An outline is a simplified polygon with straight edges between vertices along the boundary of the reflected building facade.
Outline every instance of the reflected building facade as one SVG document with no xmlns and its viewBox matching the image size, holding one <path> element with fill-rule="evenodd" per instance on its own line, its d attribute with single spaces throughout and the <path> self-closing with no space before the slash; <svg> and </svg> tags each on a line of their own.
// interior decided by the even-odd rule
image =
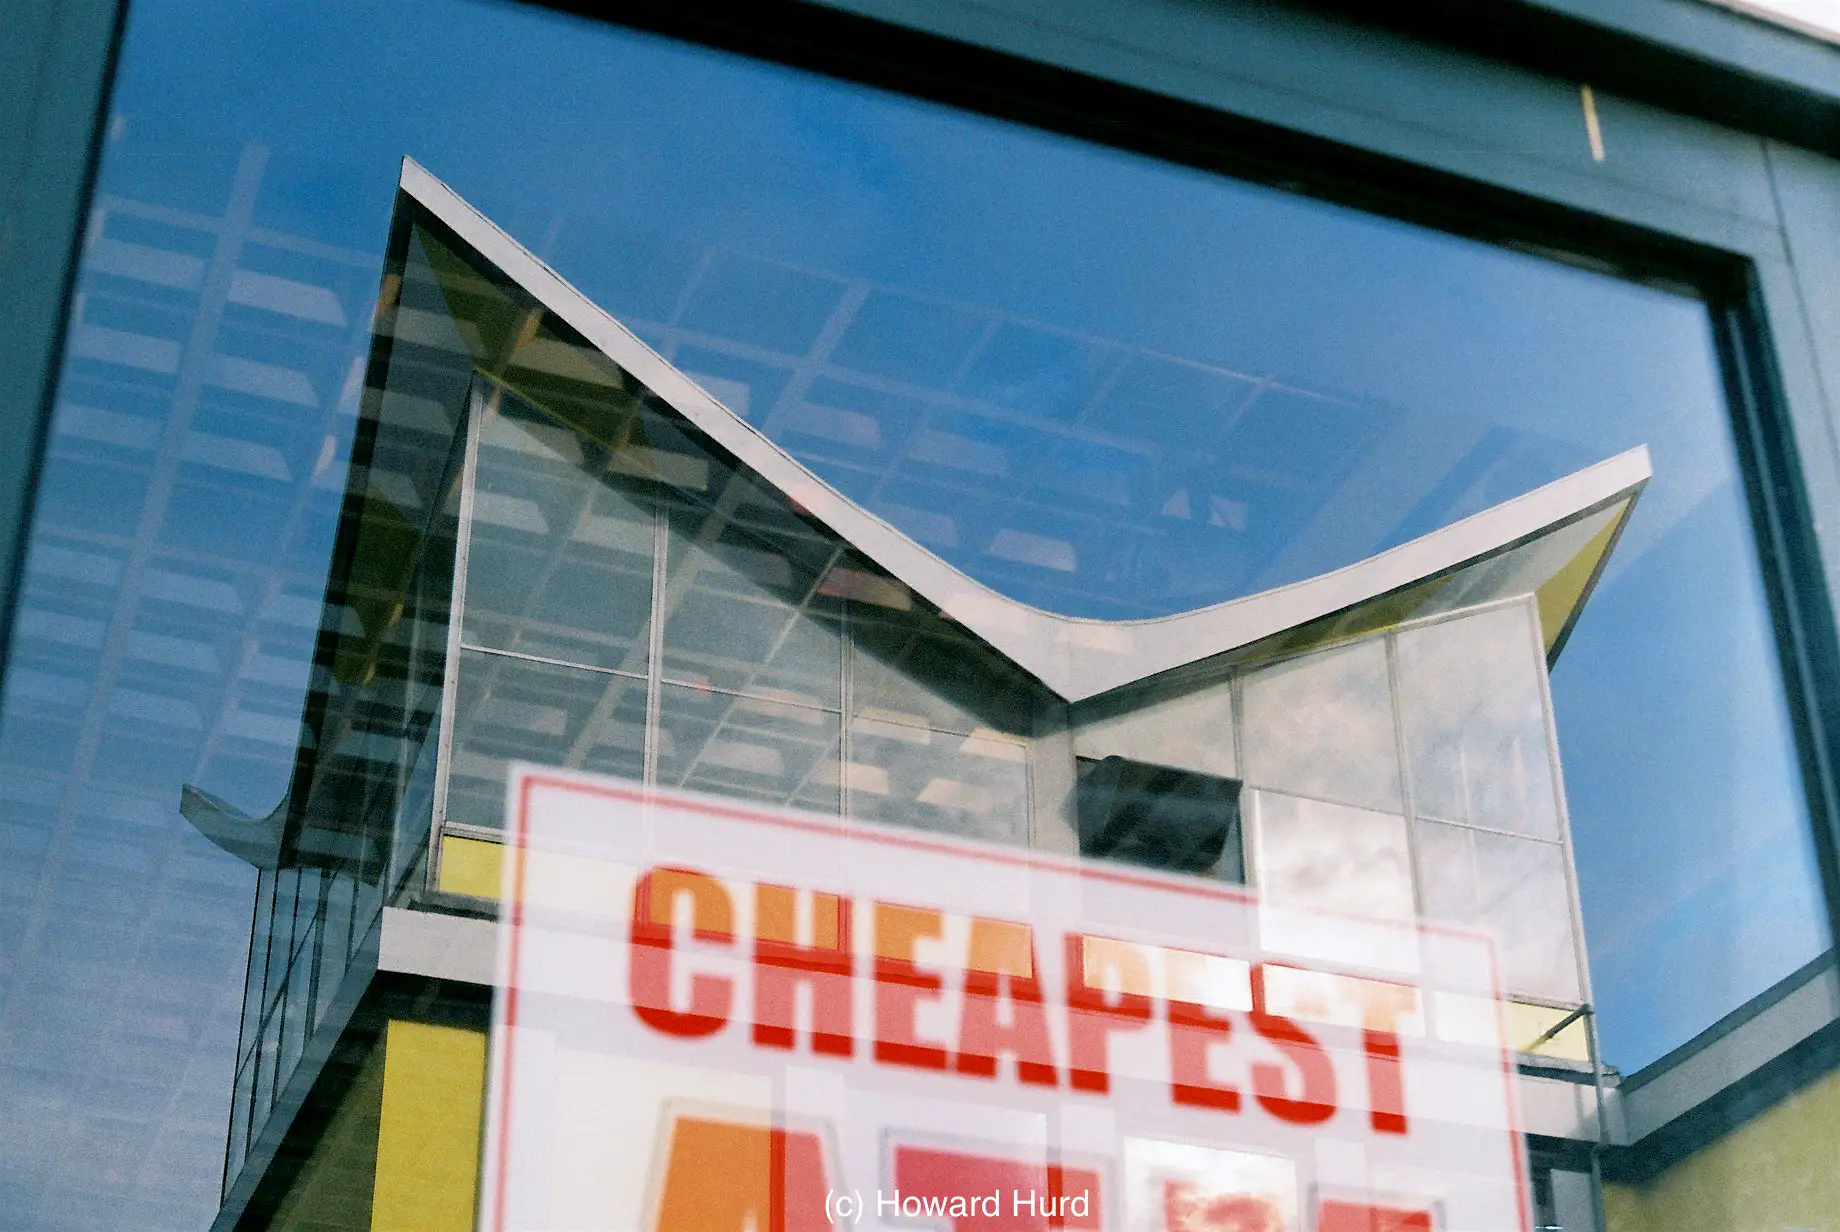
<svg viewBox="0 0 1840 1232">
<path fill-rule="evenodd" d="M 1338 572 L 1173 618 L 1110 622 L 1057 617 L 984 589 L 818 480 L 736 413 L 656 355 L 412 163 L 404 171 L 308 705 L 288 797 L 260 818 L 188 787 L 181 810 L 202 833 L 260 870 L 219 1227 L 316 1210 L 317 1193 L 383 1204 L 390 1177 L 389 1085 L 484 1020 L 509 765 L 556 765 L 762 804 L 1241 883 L 1256 893 L 1265 948 L 1387 972 L 1415 971 L 1421 921 L 1492 936 L 1531 1129 L 1542 1151 L 1584 1153 L 1606 1133 L 1555 728 L 1545 679 L 1649 476 L 1643 451 L 1622 455 Z M 477 1107 L 484 1057 L 465 1044 L 440 1070 L 451 1108 Z M 365 1106 L 385 1129 L 344 1135 Z M 472 1165 L 459 1115 L 456 1176 Z M 1461 1039 L 1457 1014 L 1427 1029 Z"/>
</svg>

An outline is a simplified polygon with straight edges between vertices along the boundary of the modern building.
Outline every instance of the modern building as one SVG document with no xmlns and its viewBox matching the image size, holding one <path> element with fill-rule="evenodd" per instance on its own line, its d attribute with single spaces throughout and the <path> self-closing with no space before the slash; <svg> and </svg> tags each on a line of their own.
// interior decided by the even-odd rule
<svg viewBox="0 0 1840 1232">
<path fill-rule="evenodd" d="M 406 164 L 294 785 L 274 812 L 253 818 L 188 787 L 183 811 L 208 838 L 261 869 L 221 1225 L 292 1211 L 286 1220 L 326 1220 L 313 1196 L 325 1161 L 375 1169 L 377 1192 L 415 1184 L 394 1162 L 437 1128 L 385 1116 L 374 1154 L 353 1165 L 341 1123 L 393 1091 L 430 1108 L 476 1107 L 483 1069 L 438 1073 L 397 1040 L 427 1026 L 427 1011 L 378 1008 L 485 1002 L 491 996 L 507 768 L 513 761 L 588 770 L 645 783 L 1225 880 L 1254 888 L 1266 916 L 1266 948 L 1413 971 L 1419 954 L 1339 924 L 1326 940 L 1309 911 L 1388 923 L 1421 920 L 1485 932 L 1496 944 L 1508 1031 L 1521 1052 L 1528 1115 L 1557 1152 L 1594 1143 L 1601 1095 L 1595 1083 L 1584 941 L 1547 678 L 1649 477 L 1640 449 L 1565 478 L 1342 570 L 1191 613 L 1146 622 L 1062 618 L 1002 596 L 942 560 L 828 486 L 694 383 L 413 162 Z M 440 1119 L 457 1161 L 478 1156 L 477 1117 Z"/>
<path fill-rule="evenodd" d="M 1536 1226 L 1598 1232 L 1822 1226 L 1840 1206 L 1840 981 L 1833 962 L 1840 657 L 1831 515 L 1838 502 L 1840 34 L 1781 5 L 1644 0 L 1405 3 L 1377 13 L 1331 0 L 1071 6 L 854 0 L 592 7 L 446 1 L 291 12 L 66 0 L 0 7 L 0 218 L 0 286 L 13 308 L 0 463 L 0 959 L 0 1107 L 0 1206 L 31 1227 L 463 1228 L 475 1219 L 507 768 L 515 762 L 1245 886 L 1275 949 L 1387 971 L 1398 928 L 1454 927 L 1494 939 Z M 1282 931 L 1325 910 L 1358 923 Z"/>
</svg>

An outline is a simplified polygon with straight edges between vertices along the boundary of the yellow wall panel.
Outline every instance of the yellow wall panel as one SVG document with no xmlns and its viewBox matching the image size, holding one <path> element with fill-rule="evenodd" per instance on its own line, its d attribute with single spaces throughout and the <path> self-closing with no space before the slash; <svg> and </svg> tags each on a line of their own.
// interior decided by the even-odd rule
<svg viewBox="0 0 1840 1232">
<path fill-rule="evenodd" d="M 1643 1187 L 1605 1186 L 1604 1202 L 1610 1232 L 1840 1232 L 1840 1071 L 1833 1072 L 1680 1162 Z"/>
<path fill-rule="evenodd" d="M 1532 1042 L 1540 1039 L 1555 1025 L 1567 1017 L 1570 1011 L 1508 1000 L 1501 1005 L 1508 1040 L 1516 1050 L 1585 1063 L 1589 1062 L 1588 1035 L 1582 1017 L 1575 1019 L 1535 1047 Z"/>
<path fill-rule="evenodd" d="M 1628 512 L 1625 507 L 1565 565 L 1536 590 L 1536 600 L 1543 631 L 1544 646 L 1550 651 L 1580 602 L 1603 556 L 1608 549 Z"/>
<path fill-rule="evenodd" d="M 493 899 L 498 898 L 501 889 L 504 846 L 500 843 L 447 834 L 442 840 L 439 873 L 439 887 L 443 892 Z"/>
<path fill-rule="evenodd" d="M 477 1197 L 481 1127 L 486 1076 L 486 1035 L 478 1031 L 393 1020 L 387 1030 L 381 1113 L 371 1225 L 373 1232 L 473 1232 Z"/>
</svg>

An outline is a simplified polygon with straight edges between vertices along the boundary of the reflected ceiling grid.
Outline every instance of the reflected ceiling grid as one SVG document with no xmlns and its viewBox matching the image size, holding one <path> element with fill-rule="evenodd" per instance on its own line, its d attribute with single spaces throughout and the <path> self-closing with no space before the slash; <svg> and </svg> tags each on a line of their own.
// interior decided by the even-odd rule
<svg viewBox="0 0 1840 1232">
<path fill-rule="evenodd" d="M 651 639 L 648 631 L 645 637 L 635 637 L 617 666 L 608 674 L 599 699 L 589 711 L 582 730 L 569 749 L 565 765 L 580 767 L 597 742 L 597 737 L 624 700 L 629 688 L 646 685 Z M 583 506 L 576 511 L 575 524 L 579 524 L 582 515 L 591 510 L 601 478 L 614 473 L 611 450 L 597 473 L 591 475 L 585 490 Z M 488 416 L 495 415 L 505 390 L 493 382 L 491 396 L 480 405 L 475 422 L 462 428 L 483 434 Z M 545 564 L 539 585 L 532 590 L 533 597 L 551 579 L 569 545 L 570 535 L 559 536 L 552 558 Z M 533 307 L 519 336 L 533 331 L 543 318 L 542 309 Z M 663 620 L 664 605 L 657 594 L 652 594 L 649 623 Z M 516 349 L 515 344 L 502 358 L 495 371 L 503 371 Z M 464 626 L 464 603 L 455 617 Z M 653 535 L 653 553 L 658 551 L 657 535 Z M 466 481 L 476 482 L 476 471 Z M 653 664 L 649 670 L 655 674 L 659 665 Z M 654 491 L 650 503 L 656 505 Z M 489 653 L 490 648 L 474 648 Z"/>
<path fill-rule="evenodd" d="M 28 957 L 37 949 L 37 935 L 44 922 L 48 888 L 59 872 L 59 852 L 70 840 L 73 798 L 78 783 L 87 782 L 110 712 L 109 705 L 123 671 L 150 561 L 160 552 L 158 536 L 183 463 L 183 442 L 191 427 L 227 300 L 230 278 L 246 239 L 265 158 L 257 151 L 245 151 L 224 217 L 215 231 L 214 250 L 202 282 L 194 319 L 177 367 L 170 414 L 156 450 L 149 487 L 133 536 L 128 540 L 118 602 L 113 607 L 105 640 L 97 656 L 97 669 L 58 813 L 57 829 L 41 873 L 32 921 L 19 948 Z M 147 920 L 134 943 L 138 952 Z M 73 323 L 73 332 L 83 329 L 80 316 Z M 156 882 L 162 892 L 166 880 Z"/>
<path fill-rule="evenodd" d="M 1187 485 L 1164 475 L 1146 505 L 1129 511 L 1145 521 L 1134 521 L 1094 509 L 1051 481 L 1074 443 L 1152 460 L 1159 452 L 1091 423 L 1095 413 L 1135 364 L 1147 362 L 1173 365 L 1248 384 L 1248 391 L 1222 414 L 1214 439 L 1224 438 L 1268 393 L 1278 389 L 1328 403 L 1358 406 L 1344 395 L 1279 385 L 1271 375 L 1255 376 L 1040 323 L 964 301 L 939 305 L 985 322 L 943 389 L 846 366 L 831 356 L 850 324 L 871 295 L 934 303 L 896 288 L 708 247 L 685 284 L 667 321 L 631 317 L 630 326 L 657 345 L 662 355 L 698 378 L 695 361 L 681 359 L 688 346 L 790 373 L 786 386 L 766 411 L 750 406 L 743 415 L 776 440 L 821 434 L 798 428 L 795 417 L 803 405 L 826 405 L 808 398 L 819 378 L 913 400 L 925 410 L 900 436 L 880 443 L 883 458 L 872 463 L 806 442 L 787 442 L 790 452 L 833 473 L 846 469 L 867 477 L 870 493 L 860 502 L 871 509 L 884 506 L 892 483 L 917 482 L 972 498 L 989 498 L 989 487 L 933 472 L 915 475 L 912 452 L 917 441 L 930 434 L 942 435 L 948 416 L 963 414 L 1044 434 L 1050 439 L 1048 454 L 1020 481 L 1002 490 L 992 527 L 999 530 L 1014 520 L 1026 528 L 1040 519 L 1012 517 L 1017 511 L 1072 519 L 1132 538 L 1165 534 L 1150 518 L 1183 518 L 1167 509 L 1180 498 L 1189 497 Z M 725 255 L 756 262 L 840 288 L 813 344 L 804 353 L 781 352 L 756 342 L 711 333 L 684 320 L 709 269 Z M 1019 410 L 958 390 L 992 338 L 1005 327 L 1046 334 L 1107 354 L 1106 374 L 1084 398 L 1071 423 Z M 1085 597 L 1084 589 L 1052 576 L 1061 570 L 1037 567 L 991 552 L 986 542 L 980 574 L 1021 583 L 1048 593 Z M 1203 508 L 1196 515 L 1220 529 L 1237 530 Z M 1008 446 L 994 445 L 1004 454 L 1006 474 L 1015 461 Z M 1269 487 L 1273 477 L 1247 475 L 1239 478 Z M 1144 606 L 1146 615 L 1164 609 Z"/>
<path fill-rule="evenodd" d="M 769 699 L 750 699 L 744 695 L 718 694 L 730 699 L 720 717 L 711 725 L 709 735 L 676 776 L 675 787 L 690 783 L 703 767 L 705 756 L 727 735 L 755 736 L 759 733 L 737 723 L 736 716 L 744 701 Z M 827 763 L 826 754 L 838 747 L 838 740 L 827 734 L 815 742 L 820 749 L 819 755 L 788 792 L 766 791 L 762 785 L 747 783 L 740 788 L 759 798 L 771 799 L 781 805 L 791 805 L 802 795 L 813 779 Z M 796 744 L 811 745 L 812 741 L 796 740 L 793 733 L 782 730 L 773 733 L 782 739 L 793 739 Z M 837 711 L 797 706 L 819 714 L 841 718 Z M 839 782 L 839 803 L 842 798 L 840 773 Z M 773 705 L 791 705 L 772 701 Z M 695 687 L 676 685 L 680 689 Z M 733 770 L 731 766 L 719 770 Z"/>
<path fill-rule="evenodd" d="M 979 583 L 827 484 L 768 437 L 714 398 L 411 159 L 404 158 L 400 185 L 409 196 L 609 356 L 615 356 L 723 449 L 796 498 L 802 509 L 890 566 L 950 615 L 968 622 L 996 647 L 1069 698 L 1091 695 L 1190 662 L 1227 638 L 1239 646 L 1320 620 L 1343 608 L 1377 599 L 1382 592 L 1414 587 L 1569 523 L 1588 507 L 1645 485 L 1652 467 L 1646 449 L 1640 446 L 1546 483 L 1346 566 L 1253 595 L 1158 617 L 1141 626 L 1158 634 L 1149 640 L 1106 620 L 1053 612 Z M 1294 456 L 1294 425 L 1275 426 L 1264 445 L 1271 458 Z M 1340 465 L 1311 468 L 1329 473 L 1354 465 L 1354 450 L 1344 449 Z M 1088 649 L 1120 652 L 1124 658 L 1086 654 Z M 1040 538 L 1044 542 L 1072 554 L 1071 544 Z"/>
<path fill-rule="evenodd" d="M 748 476 L 733 471 L 678 561 L 666 565 L 664 594 L 654 601 L 651 619 L 668 629 L 670 617 L 693 592 L 709 551 L 732 524 L 754 483 Z M 565 764 L 579 766 L 592 748 L 599 733 L 635 681 L 642 680 L 640 658 L 649 656 L 648 645 L 636 640 L 615 670 L 626 675 L 610 675 L 580 734 L 572 744 Z M 802 619 L 831 565 L 836 563 L 842 547 L 833 544 L 825 566 L 813 576 L 805 594 L 793 607 L 777 636 L 767 662 Z M 748 677 L 740 692 L 760 696 L 755 684 L 762 665 L 733 660 L 728 663 Z M 576 510 L 576 522 L 592 503 L 601 477 L 614 474 L 611 456 L 585 489 L 584 505 Z M 551 578 L 570 542 L 567 535 L 559 536 L 541 575 L 545 582 Z M 493 397 L 481 408 L 480 431 L 488 417 L 496 414 L 501 390 L 495 385 Z M 693 688 L 703 687 L 695 681 L 680 681 L 668 675 L 662 663 L 655 668 L 662 678 Z M 695 758 L 683 776 L 695 773 Z M 728 693 L 727 689 L 705 689 L 705 692 Z M 543 591 L 540 583 L 533 591 L 533 596 Z"/>
<path fill-rule="evenodd" d="M 748 692 L 758 679 L 760 670 L 764 670 L 800 622 L 810 618 L 808 609 L 831 570 L 837 566 L 845 550 L 842 542 L 835 542 L 831 547 L 823 566 L 815 572 L 806 591 L 782 624 L 770 650 L 759 665 L 736 663 L 745 671 L 749 671 L 747 683 L 739 692 L 739 696 L 749 696 L 786 705 L 795 704 L 779 698 L 769 698 L 761 691 Z M 694 774 L 704 755 L 731 723 L 738 704 L 732 702 L 712 730 L 709 738 L 690 760 L 679 780 L 684 783 Z M 752 484 L 737 471 L 731 476 L 730 487 L 742 485 L 744 491 Z M 796 789 L 785 799 L 789 802 L 801 792 L 815 767 L 804 776 Z M 841 723 L 841 698 L 837 708 L 807 707 L 825 713 L 838 714 Z M 667 676 L 667 681 L 680 687 L 702 688 L 694 682 L 673 680 Z M 673 571 L 667 562 L 666 577 L 668 586 Z M 719 526 L 708 542 L 720 534 Z M 695 553 L 685 552 L 685 559 L 693 557 Z M 704 690 L 723 693 L 727 690 Z M 689 594 L 687 585 L 684 594 Z"/>
<path fill-rule="evenodd" d="M 540 597 L 544 595 L 566 561 L 576 531 L 592 511 L 605 479 L 617 474 L 614 451 L 609 449 L 597 468 L 589 470 L 579 462 L 574 465 L 586 475 L 580 501 L 573 505 L 571 515 L 530 588 L 523 609 L 517 613 L 517 628 L 520 642 L 524 628 L 532 623 L 566 630 L 571 626 L 543 619 L 543 614 L 532 610 Z M 475 422 L 462 430 L 480 432 L 482 447 L 491 421 L 500 414 L 500 406 L 506 390 L 492 382 L 490 395 L 481 402 Z M 639 666 L 630 666 L 635 650 L 643 653 L 639 638 L 635 637 L 620 665 L 612 670 L 645 679 Z M 490 654 L 502 649 L 516 652 L 519 646 L 499 648 L 469 643 L 462 636 L 461 647 Z M 466 605 L 463 601 L 460 617 L 464 629 Z M 465 481 L 476 484 L 476 470 Z M 476 378 L 473 398 L 478 398 Z M 469 552 L 469 570 L 474 558 Z M 580 664 L 592 670 L 592 665 Z"/>
<path fill-rule="evenodd" d="M 805 708 L 804 704 L 777 697 L 758 684 L 759 676 L 800 622 L 809 618 L 809 609 L 831 569 L 839 564 L 844 550 L 840 543 L 832 543 L 825 563 L 812 576 L 803 595 L 791 607 L 762 663 L 729 660 L 723 665 L 739 670 L 748 678 L 735 689 L 687 681 L 660 668 L 668 681 L 715 694 L 733 697 L 752 696 Z M 751 478 L 731 473 L 730 485 L 716 503 L 716 509 L 691 539 L 706 548 L 714 545 L 732 524 L 748 534 L 746 522 L 736 520 L 755 484 Z M 666 569 L 666 598 L 659 618 L 665 620 L 694 588 L 705 554 L 694 550 L 681 553 Z M 703 756 L 725 736 L 738 731 L 746 734 L 749 730 L 737 717 L 743 708 L 730 704 L 712 728 L 702 747 L 679 772 L 679 782 L 691 781 L 701 769 Z M 571 750 L 569 764 L 576 766 L 591 746 L 599 725 L 592 714 Z M 826 330 L 833 344 L 849 320 L 849 314 L 834 310 Z M 796 799 L 819 769 L 815 763 L 785 799 Z M 567 549 L 566 541 L 558 540 L 548 567 L 553 568 L 558 554 Z M 845 296 L 844 302 L 853 312 L 864 296 Z M 619 683 L 611 681 L 603 700 L 623 691 Z M 496 396 L 485 408 L 485 415 L 494 414 Z M 816 706 L 812 709 L 837 714 L 835 707 Z M 791 399 L 781 398 L 780 408 L 791 404 Z"/>
<path fill-rule="evenodd" d="M 5 773 L 57 784 L 55 812 L 5 996 L 5 1025 L 16 1029 L 25 991 L 38 971 L 49 904 L 68 872 L 66 858 L 86 796 L 124 800 L 114 783 L 95 779 L 96 759 L 111 725 L 122 722 L 112 705 L 144 676 L 174 708 L 199 703 L 198 765 L 207 770 L 230 741 L 272 746 L 275 759 L 291 764 L 298 714 L 273 715 L 263 694 L 309 687 L 311 636 L 295 654 L 269 655 L 283 639 L 272 629 L 294 598 L 311 606 L 316 623 L 324 575 L 294 571 L 284 555 L 256 562 L 159 541 L 176 489 L 186 480 L 213 491 L 243 492 L 218 473 L 224 457 L 199 456 L 198 446 L 235 448 L 240 438 L 204 431 L 200 409 L 215 399 L 219 418 L 284 425 L 302 419 L 296 399 L 278 400 L 226 381 L 219 340 L 227 315 L 244 334 L 263 334 L 340 361 L 363 354 L 371 329 L 367 301 L 348 313 L 338 291 L 290 280 L 330 297 L 350 324 L 283 313 L 250 321 L 234 318 L 266 306 L 235 295 L 244 259 L 266 248 L 328 262 L 374 281 L 377 258 L 253 225 L 265 165 L 265 152 L 253 146 L 244 150 L 222 214 L 213 216 L 105 194 L 96 201 L 87 238 L 88 252 L 107 240 L 109 216 L 140 219 L 209 237 L 210 257 L 137 243 L 131 252 L 156 272 L 198 262 L 196 287 L 170 279 L 153 284 L 188 293 L 183 300 L 152 301 L 127 289 L 137 279 L 133 270 L 86 269 L 80 296 L 91 312 L 114 303 L 153 306 L 187 325 L 168 384 L 119 349 L 72 347 L 52 455 L 90 466 L 105 460 L 72 451 L 84 434 L 57 430 L 70 422 L 73 388 L 113 388 L 165 410 L 150 463 L 112 464 L 148 481 L 137 521 L 130 535 L 44 523 L 42 545 L 58 540 L 110 549 L 120 576 L 75 746 L 67 763 L 55 770 L 10 766 Z M 136 637 L 148 600 L 173 600 L 150 592 L 147 584 L 163 564 L 185 565 L 177 574 L 193 583 L 195 600 L 227 576 L 236 610 L 222 611 L 224 626 L 240 630 L 240 653 L 215 656 L 217 666 L 148 663 Z M 111 981 L 110 1005 L 97 1019 L 113 1031 L 134 1017 L 122 1009 L 127 998 L 146 994 L 139 977 L 155 932 L 167 944 L 174 896 L 198 891 L 178 881 L 187 858 L 183 828 L 173 828 L 145 878 L 149 891 L 120 951 L 120 970 L 134 974 Z M 338 420 L 342 402 L 356 390 L 346 385 L 314 395 L 318 404 L 292 434 L 296 442 L 308 426 L 325 443 L 309 474 L 294 474 L 282 449 L 278 476 L 268 454 L 237 470 L 293 488 L 282 523 L 282 542 L 292 549 L 309 523 L 311 504 L 337 494 L 323 483 L 349 425 Z M 14 648 L 22 667 L 37 661 L 57 667 L 23 630 Z M 213 1020 L 236 1021 L 242 997 L 213 995 Z M 209 1029 L 184 1050 L 187 1070 L 207 1064 L 200 1052 L 212 1041 Z M 61 607 L 66 595 L 40 577 L 27 594 Z M 168 968 L 160 976 L 165 995 L 178 973 Z M 306 375 L 274 368 L 310 388 Z M 168 1124 L 176 1110 L 171 1101 L 160 1114 Z M 183 1100 L 184 1083 L 174 1087 L 170 1101 Z M 229 385 L 230 398 L 205 393 Z M 164 797 L 151 805 L 171 810 Z"/>
</svg>

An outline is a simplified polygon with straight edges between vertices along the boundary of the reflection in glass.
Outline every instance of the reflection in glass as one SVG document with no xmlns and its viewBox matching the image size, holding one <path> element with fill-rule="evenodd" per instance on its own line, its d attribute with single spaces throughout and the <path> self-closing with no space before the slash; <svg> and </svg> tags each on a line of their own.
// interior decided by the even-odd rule
<svg viewBox="0 0 1840 1232">
<path fill-rule="evenodd" d="M 1480 832 L 1475 833 L 1478 903 L 1498 941 L 1503 970 L 1510 984 L 1561 1001 L 1575 1001 L 1581 996 L 1562 853 L 1558 846 Z"/>
<path fill-rule="evenodd" d="M 1046 693 L 1037 682 L 892 579 L 853 565 L 834 574 L 831 584 L 851 595 L 851 696 L 854 713 L 921 728 L 965 734 L 987 729 L 1018 737 L 1030 736 Z"/>
<path fill-rule="evenodd" d="M 664 684 L 660 698 L 658 746 L 658 783 L 836 815 L 838 808 L 838 716 L 836 712 L 757 697 L 740 696 L 694 687 Z"/>
<path fill-rule="evenodd" d="M 1305 908 L 1375 920 L 1411 920 L 1414 915 L 1414 898 L 1405 819 L 1398 815 L 1260 790 L 1251 793 L 1256 845 L 1255 864 L 1260 895 L 1275 906 Z"/>
<path fill-rule="evenodd" d="M 1100 758 L 1117 755 L 1145 762 L 1232 778 L 1237 772 L 1233 733 L 1231 683 L 1223 680 L 1201 687 L 1157 697 L 1152 700 L 1136 699 L 1133 708 L 1119 712 L 1092 712 L 1078 722 L 1074 737 L 1076 751 L 1081 757 Z"/>
<path fill-rule="evenodd" d="M 1397 639 L 1401 715 L 1410 764 L 1414 806 L 1420 815 L 1546 837 L 1558 836 L 1557 800 L 1549 753 L 1541 681 L 1544 666 L 1539 657 L 1530 604 L 1517 603 L 1403 632 Z"/>
<path fill-rule="evenodd" d="M 644 486 L 616 467 L 617 457 L 518 398 L 506 395 L 489 400 L 479 444 L 466 584 L 465 640 L 470 644 L 644 674 L 647 663 L 646 626 L 651 606 L 653 519 Z"/>
<path fill-rule="evenodd" d="M 445 810 L 445 820 L 495 829 L 503 826 L 506 765 L 513 759 L 639 778 L 643 769 L 645 684 L 644 678 L 542 663 L 474 650 L 461 651 Z"/>
<path fill-rule="evenodd" d="M 13 1165 L 29 1182 L 20 1222 L 204 1226 L 214 1208 L 233 1022 L 216 1009 L 242 980 L 255 869 L 202 844 L 171 807 L 181 777 L 258 812 L 277 801 L 294 764 L 303 698 L 361 681 L 365 663 L 315 661 L 316 624 L 347 466 L 414 526 L 436 489 L 454 425 L 476 366 L 509 378 L 552 410 L 620 387 L 586 352 L 467 272 L 438 284 L 418 235 L 386 333 L 388 389 L 361 364 L 378 283 L 379 212 L 405 150 L 496 196 L 503 218 L 561 271 L 841 488 L 973 571 L 1035 601 L 1102 616 L 1188 608 L 1330 569 L 1642 440 L 1666 461 L 1556 680 L 1612 1060 L 1633 1065 L 1661 1054 L 1826 947 L 1786 711 L 1704 304 L 1690 298 L 739 57 L 513 6 L 456 6 L 449 21 L 403 6 L 194 7 L 131 5 L 115 97 L 124 119 L 105 146 L 8 670 L 0 790 L 25 938 L 5 954 L 14 1047 L 0 1105 L 47 1109 L 41 1058 L 58 1051 L 59 1078 L 143 1093 L 58 1103 Z M 503 177 L 503 153 L 533 132 L 563 132 L 622 167 L 648 167 L 659 99 L 670 127 L 707 138 L 713 155 L 630 176 Z M 965 660 L 947 629 L 918 677 L 864 679 L 860 703 L 920 716 L 931 731 L 1028 730 L 971 711 L 942 680 Z M 260 1069 L 266 1110 L 275 1049 L 257 1058 L 276 883 L 262 870 L 232 1161 L 246 1138 Z M 97 990 L 158 1002 L 159 1040 L 135 1012 L 94 1022 L 94 1064 L 67 1061 L 72 1002 L 89 1009 Z M 390 55 L 413 45 L 432 63 L 498 48 L 502 72 L 442 76 L 391 71 Z M 386 585 L 332 599 L 324 618 L 372 633 L 400 594 Z M 361 936 L 380 899 L 357 852 L 333 879 Z M 322 760 L 369 782 L 373 731 L 326 731 Z M 1011 526 L 1059 543 L 1072 570 L 1016 561 L 991 550 Z M 614 524 L 548 524 L 568 545 L 620 553 L 633 523 L 599 507 Z M 644 641 L 576 612 L 584 654 Z M 367 825 L 362 791 L 313 808 L 314 823 Z M 338 49 L 337 56 L 269 56 L 261 74 L 222 71 L 272 45 Z M 393 428 L 366 454 L 351 435 L 380 399 Z M 584 111 L 580 91 L 549 89 L 564 65 L 613 104 Z M 140 980 L 88 960 L 103 952 L 158 972 Z M 66 952 L 31 938 L 139 938 Z M 508 614 L 505 639 L 553 634 Z M 153 1139 L 187 1144 L 150 1163 L 137 1154 Z M 533 537 L 502 507 L 491 533 Z M 906 643 L 863 657 L 867 669 L 902 660 Z M 170 124 L 197 139 L 175 158 Z M 1399 346 L 1401 322 L 1431 343 Z"/>
<path fill-rule="evenodd" d="M 841 663 L 837 600 L 821 591 L 820 583 L 839 549 L 791 511 L 784 499 L 768 491 L 757 478 L 732 473 L 715 504 L 675 500 L 666 508 L 670 540 L 665 598 L 664 672 L 667 679 L 734 691 L 779 696 L 816 706 L 839 707 Z"/>
<path fill-rule="evenodd" d="M 1470 928 L 1481 928 L 1494 938 L 1503 979 L 1510 992 L 1575 1002 L 1581 995 L 1562 847 L 1556 844 L 1421 820 L 1416 831 L 1418 861 L 1426 918 Z"/>
<path fill-rule="evenodd" d="M 1260 787 L 1379 809 L 1402 811 L 1398 764 L 1384 643 L 1375 639 L 1305 655 L 1249 672 L 1243 677 L 1245 779 Z"/>
<path fill-rule="evenodd" d="M 909 826 L 1024 846 L 1029 838 L 1029 744 L 987 728 L 967 734 L 934 730 L 860 712 L 851 722 L 849 736 L 850 762 L 845 768 L 848 785 L 848 812 L 853 818 Z"/>
</svg>

